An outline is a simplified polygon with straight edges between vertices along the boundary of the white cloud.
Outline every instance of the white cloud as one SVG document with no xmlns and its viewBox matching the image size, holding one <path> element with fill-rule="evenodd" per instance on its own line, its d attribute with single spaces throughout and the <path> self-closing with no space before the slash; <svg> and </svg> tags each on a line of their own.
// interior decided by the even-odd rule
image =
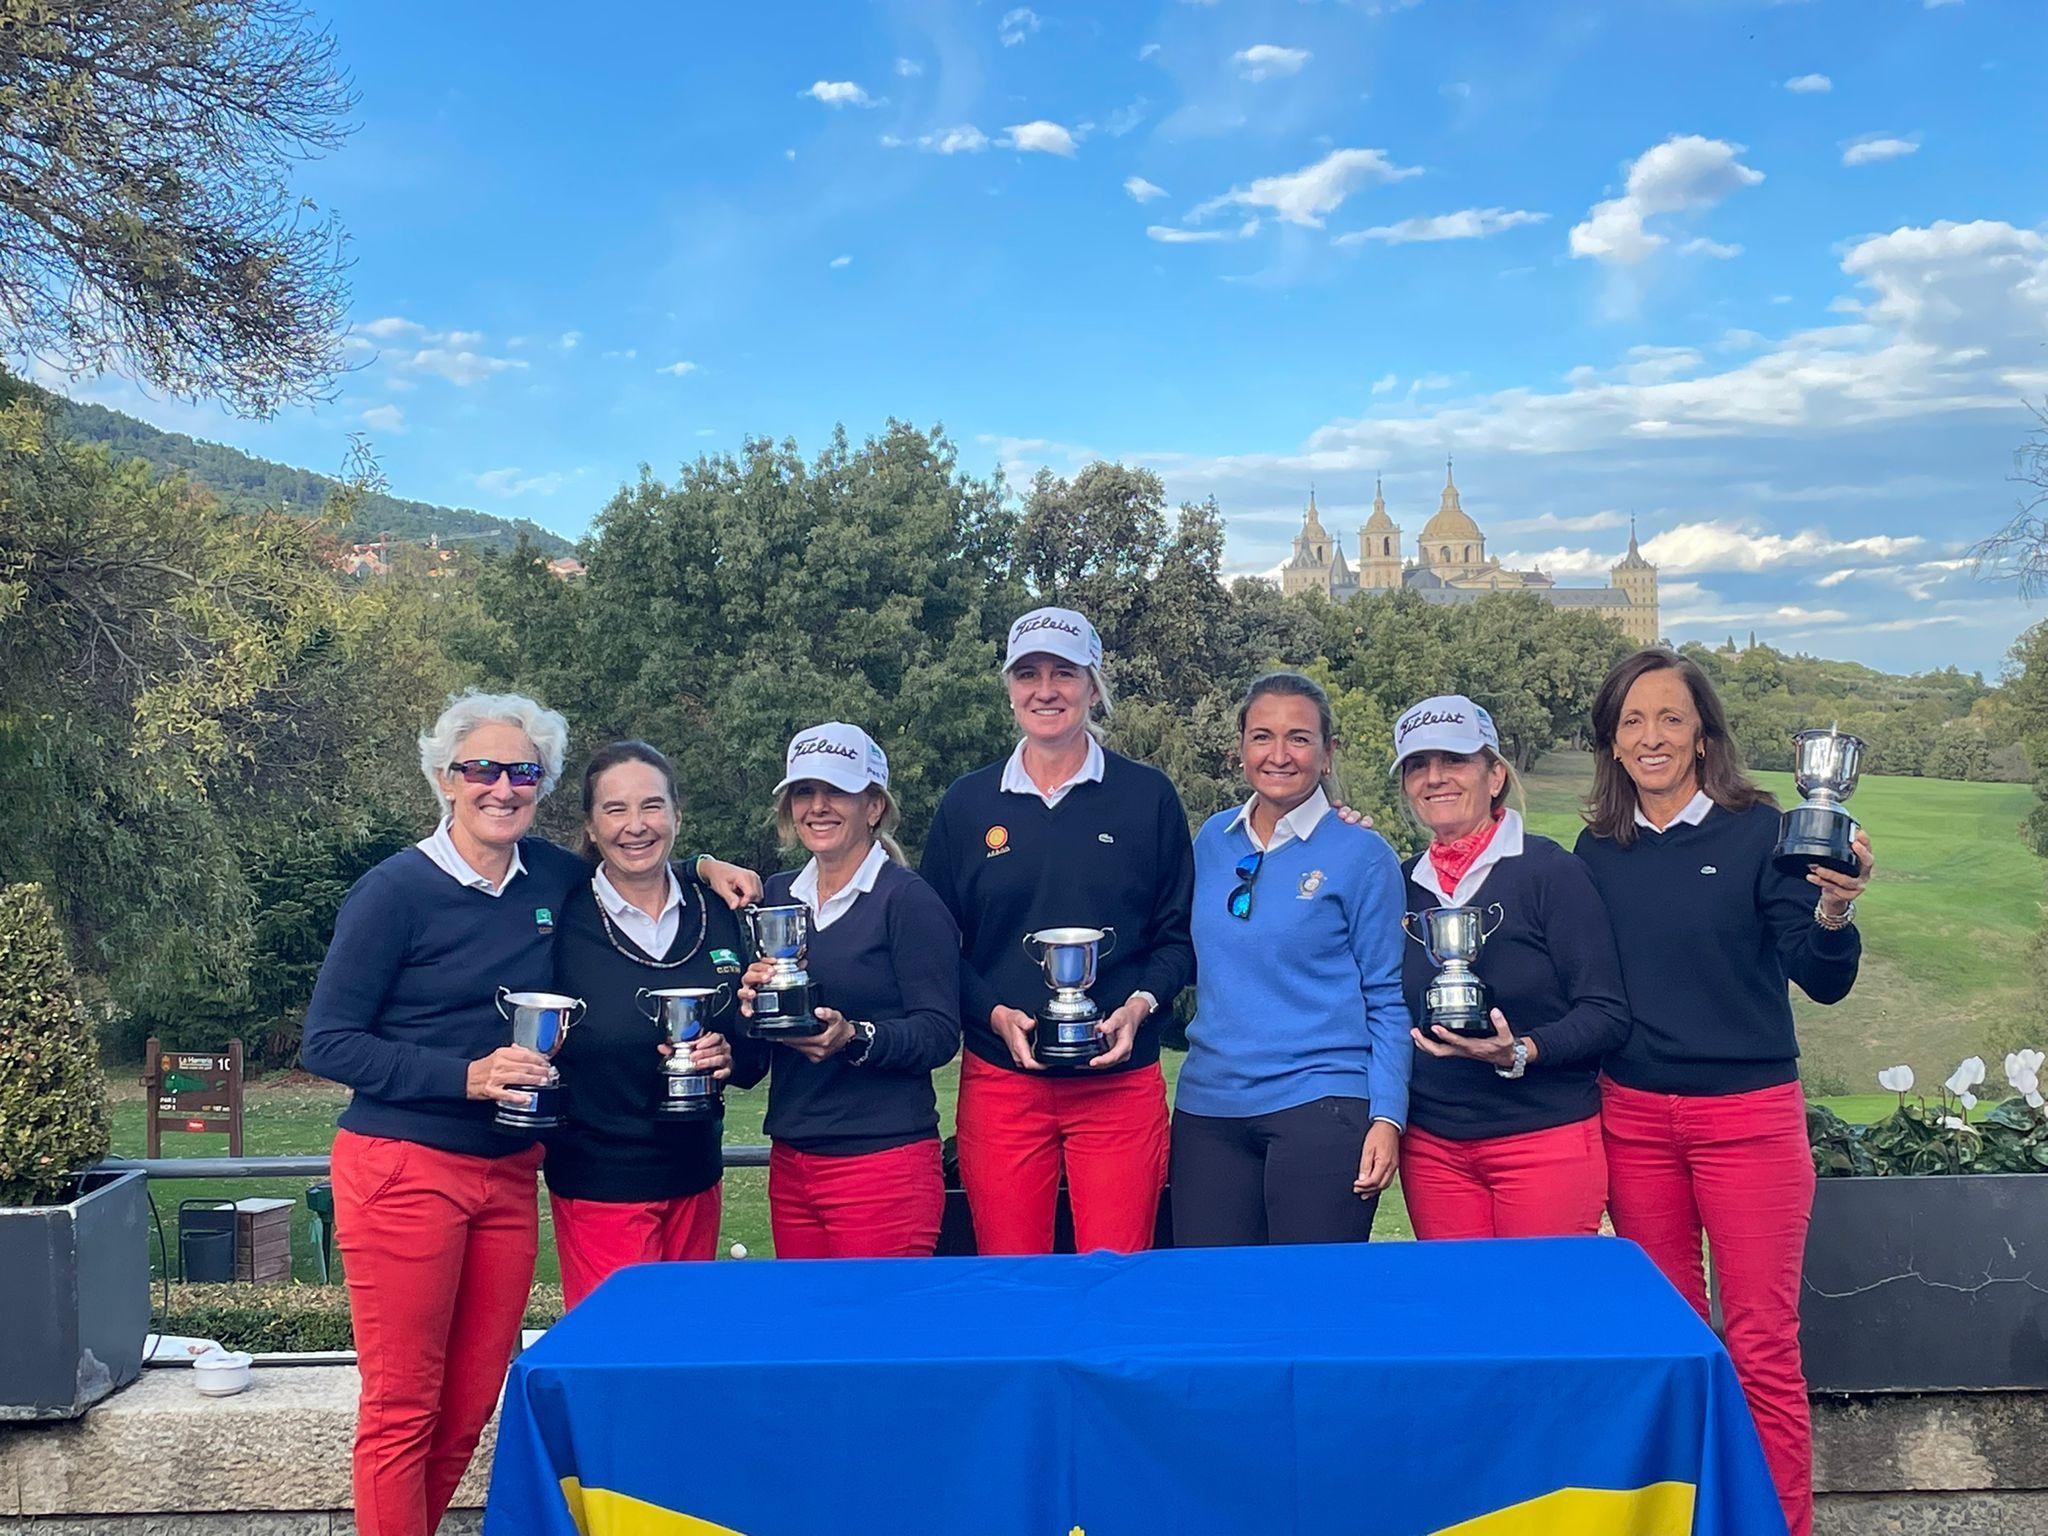
<svg viewBox="0 0 2048 1536">
<path fill-rule="evenodd" d="M 832 269 L 843 269 L 851 264 L 852 257 L 846 253 L 833 258 L 827 265 Z"/>
<path fill-rule="evenodd" d="M 1393 373 L 1389 372 L 1373 383 L 1370 389 L 1372 395 L 1377 396 L 1391 392 L 1398 387 L 1398 377 Z"/>
<path fill-rule="evenodd" d="M 1624 196 L 1595 204 L 1585 221 L 1573 227 L 1568 238 L 1571 254 L 1622 266 L 1635 266 L 1667 242 L 1664 236 L 1646 228 L 1645 221 L 1653 216 L 1706 210 L 1736 191 L 1762 182 L 1764 174 L 1740 163 L 1741 145 L 1694 135 L 1675 136 L 1645 152 L 1628 167 Z"/>
<path fill-rule="evenodd" d="M 939 129 L 918 135 L 918 147 L 938 156 L 976 156 L 989 147 L 989 136 L 971 123 L 962 123 L 948 129 Z"/>
<path fill-rule="evenodd" d="M 359 328 L 361 333 L 379 340 L 418 338 L 426 334 L 426 328 L 411 320 L 394 316 L 375 319 Z"/>
<path fill-rule="evenodd" d="M 1144 61 L 1161 52 L 1161 45 L 1156 42 L 1151 42 L 1142 46 L 1136 56 L 1139 61 Z"/>
<path fill-rule="evenodd" d="M 1374 242 L 1396 244 L 1484 238 L 1518 226 L 1543 222 L 1550 216 L 1542 212 L 1496 208 L 1472 208 L 1441 215 L 1409 218 L 1390 225 L 1378 226 L 1337 236 L 1334 243 L 1345 246 Z"/>
<path fill-rule="evenodd" d="M 1042 119 L 1007 127 L 999 142 L 1001 146 L 1023 152 L 1039 152 L 1071 157 L 1075 155 L 1077 146 L 1074 134 L 1062 125 Z"/>
<path fill-rule="evenodd" d="M 575 330 L 570 330 L 562 333 L 558 339 L 558 345 L 562 351 L 570 351 L 576 349 L 583 339 L 583 333 Z M 449 340 L 454 341 L 455 337 L 451 336 Z"/>
<path fill-rule="evenodd" d="M 1918 141 L 1870 134 L 1844 144 L 1841 159 L 1842 166 L 1853 167 L 1914 155 L 1920 147 Z"/>
<path fill-rule="evenodd" d="M 1242 78 L 1254 82 L 1297 74 L 1313 56 L 1308 50 L 1269 44 L 1257 44 L 1239 51 L 1232 58 Z"/>
<path fill-rule="evenodd" d="M 905 57 L 900 57 L 895 60 L 894 69 L 897 76 L 903 78 L 911 78 L 920 76 L 925 72 L 922 62 Z"/>
<path fill-rule="evenodd" d="M 1144 119 L 1148 113 L 1150 105 L 1149 101 L 1141 97 L 1127 105 L 1111 112 L 1105 124 L 1106 131 L 1113 137 L 1123 137 L 1135 129 Z"/>
<path fill-rule="evenodd" d="M 560 472 L 550 472 L 526 476 L 518 467 L 505 467 L 480 473 L 472 477 L 477 488 L 490 496 L 515 497 L 529 494 L 550 495 L 561 488 L 572 477 Z"/>
<path fill-rule="evenodd" d="M 1291 173 L 1261 178 L 1206 202 L 1193 212 L 1197 220 L 1224 207 L 1233 205 L 1268 210 L 1284 222 L 1316 228 L 1323 227 L 1324 217 L 1338 209 L 1352 192 L 1421 174 L 1420 168 L 1396 166 L 1381 149 L 1348 148 L 1335 150 L 1318 162 Z"/>
<path fill-rule="evenodd" d="M 432 347 L 421 349 L 397 359 L 397 366 L 414 372 L 434 375 L 458 386 L 465 387 L 481 382 L 501 372 L 526 369 L 529 365 L 523 360 L 494 357 L 471 350 Z"/>
<path fill-rule="evenodd" d="M 998 25 L 998 32 L 1001 43 L 1006 47 L 1016 46 L 1040 30 L 1043 24 L 1041 18 L 1029 7 L 1018 7 L 1005 12 Z"/>
<path fill-rule="evenodd" d="M 1559 533 L 1607 531 L 1627 526 L 1630 518 L 1619 511 L 1608 509 L 1589 514 L 1564 516 L 1548 512 L 1531 517 L 1489 522 L 1487 532 L 1506 534 L 1529 532 Z M 1660 593 L 1668 595 L 1669 587 L 1660 581 Z"/>
<path fill-rule="evenodd" d="M 374 429 L 395 434 L 404 434 L 404 412 L 398 405 L 386 403 L 371 407 L 363 411 L 360 418 L 366 425 Z"/>
<path fill-rule="evenodd" d="M 1166 195 L 1164 189 L 1140 176 L 1133 175 L 1124 181 L 1123 188 L 1130 197 L 1141 204 Z"/>
<path fill-rule="evenodd" d="M 1742 254 L 1744 247 L 1736 243 L 1721 243 L 1702 236 L 1687 241 L 1681 248 L 1681 254 L 1703 255 L 1713 259 L 1724 260 L 1732 259 Z"/>
<path fill-rule="evenodd" d="M 1224 241 L 1236 238 L 1235 232 L 1218 229 L 1212 230 L 1191 230 L 1159 225 L 1149 225 L 1146 230 L 1147 237 L 1159 243 L 1174 244 L 1208 243 Z"/>
<path fill-rule="evenodd" d="M 692 361 L 678 361 L 655 370 L 659 373 L 680 378 L 690 374 L 698 370 L 699 365 Z"/>
<path fill-rule="evenodd" d="M 868 108 L 880 106 L 880 101 L 870 96 L 863 87 L 852 81 L 829 81 L 821 79 L 799 94 L 834 108 L 849 106 Z"/>
<path fill-rule="evenodd" d="M 1826 93 L 1832 91 L 1832 81 L 1827 75 L 1818 73 L 1809 73 L 1790 78 L 1784 82 L 1784 89 L 1796 93 Z"/>
</svg>

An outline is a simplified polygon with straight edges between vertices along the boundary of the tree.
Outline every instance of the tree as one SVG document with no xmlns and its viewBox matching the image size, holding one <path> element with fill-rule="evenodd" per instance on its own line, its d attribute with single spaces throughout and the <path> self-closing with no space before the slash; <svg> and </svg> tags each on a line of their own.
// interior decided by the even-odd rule
<svg viewBox="0 0 2048 1536">
<path fill-rule="evenodd" d="M 1979 574 L 1992 574 L 2015 580 L 2023 597 L 2034 597 L 2048 591 L 2048 407 L 2034 407 L 2035 427 L 2015 452 L 2012 480 L 2022 488 L 2014 516 L 1999 532 L 1980 542 L 1972 551 Z"/>
<path fill-rule="evenodd" d="M 320 397 L 341 363 L 340 332 L 348 309 L 342 239 L 336 225 L 290 195 L 286 174 L 290 161 L 336 147 L 354 100 L 334 61 L 334 43 L 286 0 L 9 0 L 0 6 L 0 316 L 10 342 L 72 374 L 118 368 L 178 396 L 215 396 L 244 413 L 266 415 L 282 405 Z"/>
<path fill-rule="evenodd" d="M 72 1176 L 104 1157 L 111 1139 L 106 1087 L 86 1009 L 80 1000 L 60 929 L 42 890 L 33 884 L 0 887 L 0 1207 L 53 1203 L 66 1199 Z"/>
</svg>

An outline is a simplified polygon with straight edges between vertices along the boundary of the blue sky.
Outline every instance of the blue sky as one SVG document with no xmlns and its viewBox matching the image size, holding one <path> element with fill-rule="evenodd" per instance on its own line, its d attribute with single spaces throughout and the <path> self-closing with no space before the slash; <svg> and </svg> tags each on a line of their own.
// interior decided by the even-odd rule
<svg viewBox="0 0 2048 1536">
<path fill-rule="evenodd" d="M 1070 471 L 1098 455 L 1156 467 L 1174 498 L 1218 497 L 1234 571 L 1266 571 L 1283 558 L 1309 488 L 1348 539 L 1383 470 L 1390 511 L 1411 535 L 1434 506 L 1447 453 L 1492 551 L 1574 582 L 1603 580 L 1636 515 L 1675 639 L 1741 635 L 1899 669 L 1954 663 L 1995 673 L 2014 635 L 2044 612 L 1971 575 L 1961 552 L 2013 511 L 2012 456 L 2048 390 L 2048 95 L 2040 75 L 2048 7 L 1988 0 L 1574 5 L 1235 0 L 1089 5 L 878 3 L 547 8 L 511 4 L 348 4 L 327 15 L 361 92 L 360 131 L 299 183 L 351 231 L 355 369 L 332 404 L 253 424 L 100 380 L 71 388 L 159 423 L 320 470 L 339 467 L 350 431 L 368 432 L 396 493 L 583 529 L 620 482 L 765 433 L 815 448 L 838 421 L 865 435 L 892 415 L 949 429 L 974 469 Z"/>
</svg>

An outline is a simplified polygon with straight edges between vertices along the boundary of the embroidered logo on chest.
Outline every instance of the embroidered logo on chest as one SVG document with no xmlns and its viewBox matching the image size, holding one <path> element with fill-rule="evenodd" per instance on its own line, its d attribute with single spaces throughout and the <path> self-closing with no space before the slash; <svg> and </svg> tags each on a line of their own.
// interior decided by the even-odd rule
<svg viewBox="0 0 2048 1536">
<path fill-rule="evenodd" d="M 1718 874 L 1718 868 L 1711 864 L 1706 864 L 1701 866 L 1699 873 L 1703 876 L 1712 876 Z"/>
<path fill-rule="evenodd" d="M 1114 844 L 1115 840 L 1112 834 L 1105 832 L 1096 834 L 1099 842 L 1105 844 Z"/>
<path fill-rule="evenodd" d="M 1006 826 L 996 825 L 991 827 L 985 832 L 984 841 L 988 857 L 993 857 L 1010 851 L 1010 834 Z"/>
<path fill-rule="evenodd" d="M 1298 899 L 1307 900 L 1313 898 L 1324 884 L 1326 878 L 1324 872 L 1318 869 L 1313 869 L 1304 874 L 1300 879 L 1298 887 Z"/>
<path fill-rule="evenodd" d="M 543 936 L 550 935 L 555 927 L 551 909 L 544 907 L 535 908 L 534 916 L 537 932 Z"/>
</svg>

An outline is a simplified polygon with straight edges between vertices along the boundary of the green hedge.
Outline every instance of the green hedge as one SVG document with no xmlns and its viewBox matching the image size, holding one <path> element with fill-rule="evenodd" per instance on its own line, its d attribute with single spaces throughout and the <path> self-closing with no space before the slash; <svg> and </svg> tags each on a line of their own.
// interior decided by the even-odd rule
<svg viewBox="0 0 2048 1536">
<path fill-rule="evenodd" d="M 171 1287 L 165 1334 L 214 1339 L 225 1346 L 253 1352 L 353 1350 L 352 1320 L 344 1287 L 313 1285 L 182 1284 Z M 553 1285 L 535 1285 L 529 1297 L 523 1326 L 543 1329 L 560 1320 L 564 1311 L 561 1288 Z"/>
</svg>

